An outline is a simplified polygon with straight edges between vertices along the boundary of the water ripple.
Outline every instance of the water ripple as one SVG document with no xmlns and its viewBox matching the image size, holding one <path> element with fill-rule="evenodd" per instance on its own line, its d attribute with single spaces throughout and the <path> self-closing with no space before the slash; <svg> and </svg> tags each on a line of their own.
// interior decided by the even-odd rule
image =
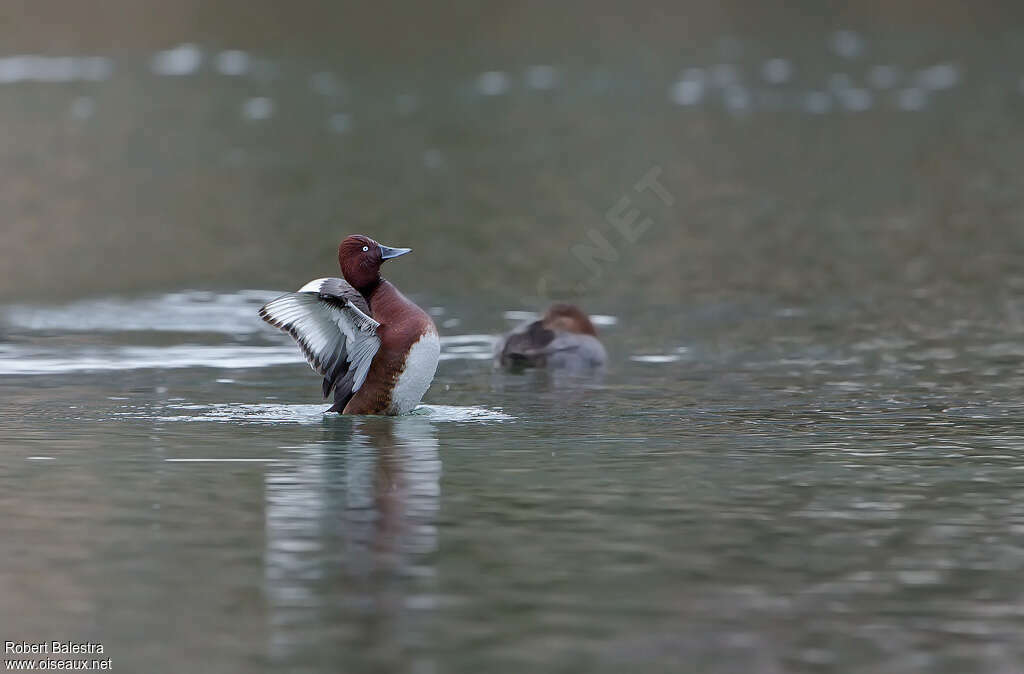
<svg viewBox="0 0 1024 674">
<path fill-rule="evenodd" d="M 341 415 L 327 414 L 327 404 L 229 403 L 207 404 L 172 404 L 138 408 L 133 407 L 116 413 L 119 417 L 174 422 L 202 422 L 320 424 L 326 419 L 337 418 Z M 481 423 L 510 421 L 516 418 L 497 409 L 476 406 L 424 405 L 418 406 L 410 415 L 437 422 L 476 422 Z"/>
</svg>

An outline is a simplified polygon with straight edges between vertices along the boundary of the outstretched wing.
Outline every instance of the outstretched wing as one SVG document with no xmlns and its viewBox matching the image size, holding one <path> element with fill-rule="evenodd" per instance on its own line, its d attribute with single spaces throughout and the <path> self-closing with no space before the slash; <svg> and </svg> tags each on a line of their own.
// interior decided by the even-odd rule
<svg viewBox="0 0 1024 674">
<path fill-rule="evenodd" d="M 259 312 L 261 318 L 294 338 L 312 369 L 324 377 L 323 390 L 325 398 L 337 387 L 335 399 L 348 398 L 363 385 L 372 360 L 381 345 L 377 330 L 380 324 L 369 316 L 369 308 L 361 294 L 341 278 L 325 278 L 309 282 L 297 292 L 285 294 L 263 306 Z"/>
</svg>

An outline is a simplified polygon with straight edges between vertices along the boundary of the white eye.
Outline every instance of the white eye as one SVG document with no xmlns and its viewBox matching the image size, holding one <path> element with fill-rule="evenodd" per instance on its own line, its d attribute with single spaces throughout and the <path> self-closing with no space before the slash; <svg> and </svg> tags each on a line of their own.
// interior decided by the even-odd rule
<svg viewBox="0 0 1024 674">
<path fill-rule="evenodd" d="M 363 252 L 367 252 L 368 250 L 368 246 L 363 246 L 362 249 Z"/>
</svg>

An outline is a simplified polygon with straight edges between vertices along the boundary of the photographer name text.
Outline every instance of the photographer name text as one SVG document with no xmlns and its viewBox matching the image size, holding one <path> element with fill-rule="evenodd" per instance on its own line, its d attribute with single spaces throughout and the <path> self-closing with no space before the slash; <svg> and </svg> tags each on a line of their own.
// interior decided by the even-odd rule
<svg viewBox="0 0 1024 674">
<path fill-rule="evenodd" d="M 104 645 L 94 642 L 54 641 L 31 642 L 26 641 L 5 641 L 5 654 L 104 654 Z"/>
</svg>

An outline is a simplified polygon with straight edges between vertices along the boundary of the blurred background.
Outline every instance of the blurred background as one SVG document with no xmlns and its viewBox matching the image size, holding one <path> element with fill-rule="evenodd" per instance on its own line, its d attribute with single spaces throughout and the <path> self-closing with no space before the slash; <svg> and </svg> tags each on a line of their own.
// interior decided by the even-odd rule
<svg viewBox="0 0 1024 674">
<path fill-rule="evenodd" d="M 13 5 L 0 28 L 6 53 L 0 63 L 0 114 L 4 123 L 0 294 L 10 301 L 175 288 L 296 287 L 308 277 L 333 273 L 336 242 L 353 231 L 417 249 L 414 260 L 388 270 L 394 278 L 439 296 L 488 295 L 501 302 L 536 297 L 539 277 L 549 277 L 552 293 L 603 302 L 633 298 L 640 287 L 650 301 L 666 302 L 726 292 L 803 296 L 841 293 L 883 301 L 921 283 L 946 292 L 990 294 L 1022 282 L 1016 263 L 1022 244 L 1020 171 L 1024 93 L 1023 10 L 1014 3 L 898 2 L 558 3 L 447 3 L 443 8 L 412 3 L 185 2 L 109 2 L 100 6 L 48 1 Z M 633 205 L 654 222 L 635 247 L 625 244 L 605 215 L 653 167 L 676 200 L 668 209 L 651 193 L 635 196 Z M 600 231 L 620 255 L 613 274 L 579 288 L 594 272 L 570 252 Z"/>
<path fill-rule="evenodd" d="M 1022 396 L 1024 375 L 1024 3 L 936 0 L 653 2 L 348 2 L 207 0 L 5 1 L 0 21 L 0 639 L 75 639 L 103 643 L 116 671 L 290 672 L 673 671 L 785 673 L 1016 673 L 1024 670 L 1024 504 Z M 435 318 L 442 337 L 441 365 L 420 410 L 402 419 L 325 417 L 318 383 L 289 338 L 258 321 L 261 303 L 337 270 L 337 242 L 352 232 L 415 250 L 383 272 Z M 575 301 L 592 314 L 612 360 L 604 378 L 582 381 L 493 370 L 492 338 L 555 299 Z"/>
</svg>

